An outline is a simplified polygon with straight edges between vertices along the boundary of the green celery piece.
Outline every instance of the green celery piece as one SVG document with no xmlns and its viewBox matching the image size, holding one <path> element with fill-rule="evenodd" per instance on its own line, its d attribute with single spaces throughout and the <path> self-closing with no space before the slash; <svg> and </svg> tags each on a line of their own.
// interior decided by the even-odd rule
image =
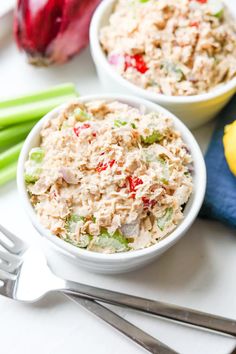
<svg viewBox="0 0 236 354">
<path fill-rule="evenodd" d="M 85 221 L 85 218 L 76 214 L 71 214 L 70 218 L 69 219 L 70 222 L 77 222 L 83 220 L 81 221 Z"/>
<path fill-rule="evenodd" d="M 173 71 L 176 75 L 177 76 L 177 80 L 178 82 L 182 80 L 184 77 L 183 71 L 179 68 L 175 68 L 174 70 L 173 68 Z"/>
<path fill-rule="evenodd" d="M 42 148 L 38 147 L 35 147 L 34 149 L 33 147 L 29 153 L 29 158 L 26 163 L 25 168 L 25 172 L 24 176 L 26 184 L 27 183 L 35 183 L 39 178 L 42 171 L 41 167 L 45 152 Z"/>
<path fill-rule="evenodd" d="M 165 159 L 159 157 L 158 160 L 162 166 L 162 171 L 163 177 L 162 175 L 161 181 L 163 184 L 168 185 L 169 181 L 168 183 L 169 177 L 169 171 L 168 166 L 166 160 L 163 160 Z"/>
<path fill-rule="evenodd" d="M 30 170 L 27 171 L 27 168 L 25 173 L 24 175 L 24 179 L 26 183 L 33 183 L 37 182 L 37 181 L 39 178 L 39 176 L 41 172 L 41 168 L 36 164 L 35 166 L 31 166 Z"/>
<path fill-rule="evenodd" d="M 177 76 L 177 80 L 178 82 L 182 80 L 184 78 L 184 74 L 183 72 L 178 65 L 172 62 L 166 61 L 164 65 L 165 70 L 169 73 L 173 73 Z"/>
<path fill-rule="evenodd" d="M 33 183 L 37 182 L 38 178 L 38 176 L 34 175 L 24 174 L 24 178 L 25 182 L 29 184 L 29 183 Z"/>
<path fill-rule="evenodd" d="M 0 169 L 1 169 L 6 166 L 17 160 L 20 153 L 21 149 L 23 145 L 23 142 L 20 142 L 20 143 L 8 149 L 1 153 L 0 154 Z"/>
<path fill-rule="evenodd" d="M 80 248 L 86 248 L 89 244 L 92 238 L 90 235 L 84 234 L 86 235 L 80 235 L 79 242 L 78 240 L 77 246 Z"/>
<path fill-rule="evenodd" d="M 14 179 L 16 176 L 17 162 L 13 162 L 13 163 L 5 167 L 0 170 L 0 186 L 3 185 L 9 181 Z"/>
<path fill-rule="evenodd" d="M 224 13 L 224 5 L 222 1 L 220 0 L 208 0 L 208 4 L 211 15 L 220 19 L 223 15 Z"/>
<path fill-rule="evenodd" d="M 163 167 L 166 163 L 166 162 L 163 158 L 159 157 L 157 159 L 159 163 L 160 161 L 160 163 Z"/>
<path fill-rule="evenodd" d="M 146 137 L 141 136 L 141 141 L 146 144 L 152 144 L 156 142 L 160 142 L 163 138 L 163 136 L 160 132 L 156 131 L 152 131 L 154 132 L 150 135 Z"/>
<path fill-rule="evenodd" d="M 165 211 L 164 215 L 157 220 L 157 225 L 162 232 L 164 229 L 166 224 L 167 224 L 171 221 L 173 214 L 173 208 L 167 208 Z"/>
<path fill-rule="evenodd" d="M 222 9 L 222 10 L 215 14 L 213 15 L 216 17 L 220 19 L 223 17 L 224 13 L 224 9 Z"/>
<path fill-rule="evenodd" d="M 6 126 L 24 122 L 40 118 L 57 106 L 77 96 L 78 95 L 75 88 L 74 84 L 66 84 L 54 87 L 53 87 L 46 90 L 29 95 L 7 100 L 0 102 L 0 127 L 6 127 Z"/>
<path fill-rule="evenodd" d="M 67 237 L 65 240 L 67 242 L 77 247 L 82 248 L 86 248 L 89 244 L 92 238 L 90 235 L 84 234 L 86 235 L 80 235 L 80 238 L 78 242 L 74 241 Z"/>
<path fill-rule="evenodd" d="M 161 181 L 164 185 L 168 185 L 168 183 L 169 183 L 167 179 L 163 178 L 160 179 Z"/>
<path fill-rule="evenodd" d="M 114 126 L 117 127 L 119 127 L 127 125 L 127 122 L 116 119 L 114 122 Z"/>
<path fill-rule="evenodd" d="M 101 234 L 99 235 L 102 235 L 110 237 L 110 235 L 107 230 L 108 229 L 102 228 L 101 229 Z"/>
<path fill-rule="evenodd" d="M 34 149 L 33 147 L 29 153 L 29 159 L 37 163 L 41 163 L 42 162 L 45 155 L 45 151 L 41 148 L 39 147 L 35 147 Z"/>
<path fill-rule="evenodd" d="M 139 0 L 140 3 L 145 3 L 149 1 L 150 0 Z"/>
<path fill-rule="evenodd" d="M 67 220 L 65 224 L 65 228 L 67 232 L 67 235 L 66 242 L 68 242 L 72 244 L 77 247 L 82 248 L 86 248 L 88 245 L 92 237 L 92 236 L 86 234 L 84 235 L 80 235 L 80 238 L 78 242 L 76 242 L 70 239 L 68 234 L 73 234 L 75 231 L 75 229 L 77 222 L 81 221 L 85 222 L 85 218 L 76 214 L 71 214 Z"/>
<path fill-rule="evenodd" d="M 137 128 L 135 124 L 133 123 L 131 123 L 132 128 L 135 129 Z"/>
<path fill-rule="evenodd" d="M 98 249 L 109 249 L 113 251 L 114 252 L 119 252 L 128 251 L 129 249 L 128 245 L 128 241 L 117 229 L 114 234 L 110 235 L 106 229 L 102 229 L 100 235 L 96 238 L 91 250 L 98 251 L 100 250 Z"/>
<path fill-rule="evenodd" d="M 68 218 L 65 224 L 65 228 L 67 232 L 72 233 L 76 232 L 75 231 L 75 229 L 77 222 L 82 221 L 84 222 L 85 220 L 85 218 L 76 214 L 71 214 Z"/>
<path fill-rule="evenodd" d="M 77 121 L 83 122 L 91 119 L 91 116 L 85 111 L 79 108 L 76 108 L 72 114 L 74 115 Z"/>
<path fill-rule="evenodd" d="M 114 233 L 110 236 L 118 241 L 122 244 L 126 246 L 128 246 L 128 242 L 124 235 L 118 230 L 116 230 L 115 233 Z"/>
<path fill-rule="evenodd" d="M 1 148 L 7 146 L 9 146 L 9 144 L 15 144 L 21 141 L 25 138 L 36 123 L 36 121 L 32 121 L 24 123 L 15 125 L 2 130 L 0 130 L 0 146 Z"/>
</svg>

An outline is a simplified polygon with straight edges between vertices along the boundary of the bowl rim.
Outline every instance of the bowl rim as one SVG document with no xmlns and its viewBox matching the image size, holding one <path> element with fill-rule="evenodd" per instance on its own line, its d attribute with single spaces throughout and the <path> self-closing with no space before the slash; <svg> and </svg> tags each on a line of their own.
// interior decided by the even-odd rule
<svg viewBox="0 0 236 354">
<path fill-rule="evenodd" d="M 173 96 L 155 93 L 144 89 L 136 85 L 122 77 L 109 63 L 105 54 L 100 44 L 99 37 L 99 30 L 101 27 L 101 22 L 103 19 L 108 8 L 114 5 L 117 0 L 103 0 L 99 5 L 95 11 L 91 21 L 90 28 L 90 46 L 93 59 L 96 65 L 103 68 L 112 78 L 114 80 L 118 82 L 121 86 L 125 87 L 134 94 L 136 94 L 148 100 L 155 101 L 159 103 L 172 103 L 176 105 L 196 103 L 208 101 L 219 97 L 223 95 L 232 90 L 236 90 L 236 77 L 227 82 L 222 84 L 208 92 L 190 96 Z"/>
<path fill-rule="evenodd" d="M 190 131 L 175 115 L 159 105 L 141 98 L 127 95 L 113 94 L 100 94 L 96 95 L 88 95 L 79 97 L 57 107 L 44 116 L 33 128 L 27 137 L 24 143 L 18 160 L 17 173 L 17 187 L 23 206 L 31 221 L 40 234 L 42 236 L 68 254 L 80 257 L 81 259 L 100 260 L 109 262 L 113 262 L 130 259 L 136 259 L 143 256 L 152 255 L 158 253 L 175 243 L 189 228 L 196 218 L 202 204 L 205 195 L 206 183 L 206 169 L 204 159 L 201 151 L 199 145 Z M 111 101 L 117 100 L 128 104 L 135 107 L 145 106 L 148 111 L 153 111 L 162 112 L 172 118 L 176 127 L 180 132 L 190 149 L 193 157 L 193 162 L 196 168 L 195 175 L 194 191 L 192 198 L 191 206 L 181 223 L 177 226 L 175 230 L 166 237 L 154 245 L 143 249 L 126 252 L 111 254 L 105 254 L 93 252 L 76 247 L 53 235 L 50 231 L 43 227 L 39 221 L 28 196 L 24 179 L 24 164 L 28 156 L 29 150 L 35 146 L 34 142 L 39 136 L 40 131 L 45 121 L 52 119 L 55 115 L 72 102 L 85 102 L 98 99 Z"/>
</svg>

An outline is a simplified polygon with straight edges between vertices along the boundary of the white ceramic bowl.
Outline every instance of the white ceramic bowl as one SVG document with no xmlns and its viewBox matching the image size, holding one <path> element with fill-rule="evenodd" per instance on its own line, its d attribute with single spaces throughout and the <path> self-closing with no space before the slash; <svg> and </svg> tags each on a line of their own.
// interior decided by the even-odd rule
<svg viewBox="0 0 236 354">
<path fill-rule="evenodd" d="M 104 273 L 120 273 L 129 271 L 140 267 L 152 261 L 159 256 L 180 239 L 189 228 L 195 219 L 201 206 L 204 197 L 206 184 L 206 171 L 203 157 L 199 147 L 195 139 L 189 130 L 180 120 L 160 106 L 142 99 L 129 96 L 125 96 L 112 94 L 107 95 L 87 96 L 79 98 L 78 101 L 84 102 L 95 99 L 118 100 L 138 108 L 142 105 L 146 107 L 147 111 L 155 111 L 162 112 L 173 118 L 175 127 L 180 131 L 192 154 L 194 166 L 194 173 L 193 177 L 194 185 L 193 193 L 184 211 L 184 219 L 174 231 L 168 236 L 155 245 L 145 249 L 129 252 L 113 254 L 102 254 L 80 249 L 54 236 L 41 225 L 29 200 L 24 179 L 24 164 L 27 159 L 30 149 L 39 145 L 40 141 L 40 131 L 45 121 L 49 120 L 56 115 L 63 109 L 64 105 L 57 108 L 49 113 L 37 123 L 28 136 L 24 144 L 19 158 L 17 176 L 17 183 L 20 196 L 24 207 L 29 216 L 31 221 L 40 234 L 47 242 L 47 247 L 62 258 L 77 265 L 79 267 L 83 267 L 90 271 Z"/>
<path fill-rule="evenodd" d="M 108 62 L 99 42 L 99 33 L 101 28 L 108 23 L 109 17 L 113 9 L 116 0 L 103 0 L 95 12 L 90 27 L 90 40 L 91 52 L 96 68 L 100 80 L 107 92 L 115 92 L 132 94 L 152 101 L 161 105 L 176 115 L 190 128 L 195 128 L 209 121 L 216 116 L 219 111 L 224 107 L 236 91 L 236 78 L 207 93 L 191 96 L 170 96 L 154 93 L 139 87 L 130 82 L 117 73 L 113 67 Z M 236 9 L 232 1 L 227 1 L 228 6 L 232 8 L 232 12 L 235 13 Z"/>
</svg>

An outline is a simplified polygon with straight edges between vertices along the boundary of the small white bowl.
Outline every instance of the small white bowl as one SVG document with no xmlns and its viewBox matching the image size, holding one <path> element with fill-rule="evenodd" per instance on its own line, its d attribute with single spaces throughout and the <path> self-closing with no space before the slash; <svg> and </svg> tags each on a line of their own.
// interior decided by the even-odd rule
<svg viewBox="0 0 236 354">
<path fill-rule="evenodd" d="M 161 105 L 176 115 L 191 129 L 202 125 L 214 118 L 217 114 L 227 103 L 236 91 L 236 78 L 218 87 L 207 93 L 191 96 L 169 96 L 161 94 L 157 94 L 141 88 L 135 85 L 122 77 L 109 63 L 99 41 L 99 33 L 101 28 L 106 25 L 114 7 L 116 0 L 103 0 L 96 10 L 93 16 L 90 27 L 90 44 L 92 57 L 100 80 L 107 92 L 115 92 L 132 94 L 152 101 Z M 235 13 L 235 10 L 233 2 L 227 2 L 232 12 Z"/>
<path fill-rule="evenodd" d="M 162 112 L 173 119 L 175 127 L 181 132 L 183 139 L 188 146 L 192 154 L 194 171 L 193 176 L 193 182 L 194 184 L 193 193 L 184 211 L 184 219 L 171 234 L 153 246 L 140 250 L 114 254 L 102 254 L 80 249 L 68 243 L 53 235 L 41 225 L 34 210 L 29 199 L 24 178 L 24 166 L 25 162 L 28 158 L 29 151 L 34 147 L 39 146 L 40 140 L 40 132 L 45 121 L 52 119 L 56 115 L 66 106 L 64 105 L 53 110 L 38 122 L 32 130 L 25 141 L 18 161 L 17 180 L 18 190 L 24 207 L 32 223 L 40 234 L 47 242 L 47 247 L 56 252 L 55 257 L 60 257 L 70 262 L 72 262 L 79 267 L 83 267 L 93 272 L 106 273 L 120 273 L 129 271 L 143 266 L 152 261 L 163 253 L 183 236 L 196 218 L 202 203 L 204 197 L 206 184 L 206 172 L 204 160 L 200 149 L 195 139 L 189 130 L 180 120 L 163 108 L 155 104 L 142 99 L 129 96 L 125 96 L 113 94 L 106 95 L 95 95 L 78 98 L 78 101 L 83 102 L 99 99 L 104 99 L 108 101 L 117 100 L 138 108 L 142 106 L 146 107 L 147 112 L 151 111 Z"/>
</svg>

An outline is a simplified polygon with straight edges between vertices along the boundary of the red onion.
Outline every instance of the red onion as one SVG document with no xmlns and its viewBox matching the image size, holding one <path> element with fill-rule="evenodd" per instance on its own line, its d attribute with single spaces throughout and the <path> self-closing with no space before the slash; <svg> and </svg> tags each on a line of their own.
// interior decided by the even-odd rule
<svg viewBox="0 0 236 354">
<path fill-rule="evenodd" d="M 60 170 L 61 173 L 64 180 L 69 184 L 78 184 L 79 180 L 79 179 L 76 175 L 71 169 L 66 167 L 62 167 Z"/>
<path fill-rule="evenodd" d="M 14 22 L 14 30 L 15 38 L 19 48 L 25 51 L 29 58 L 30 63 L 37 65 L 47 65 L 53 63 L 64 63 L 88 44 L 89 32 L 89 25 L 93 13 L 100 0 L 17 0 Z"/>
<path fill-rule="evenodd" d="M 120 66 L 125 64 L 125 60 L 123 55 L 119 54 L 111 54 L 108 56 L 108 60 L 110 64 L 116 66 Z"/>
<path fill-rule="evenodd" d="M 140 231 L 140 220 L 138 219 L 129 224 L 125 224 L 121 227 L 121 231 L 123 235 L 127 237 L 138 236 Z"/>
</svg>

